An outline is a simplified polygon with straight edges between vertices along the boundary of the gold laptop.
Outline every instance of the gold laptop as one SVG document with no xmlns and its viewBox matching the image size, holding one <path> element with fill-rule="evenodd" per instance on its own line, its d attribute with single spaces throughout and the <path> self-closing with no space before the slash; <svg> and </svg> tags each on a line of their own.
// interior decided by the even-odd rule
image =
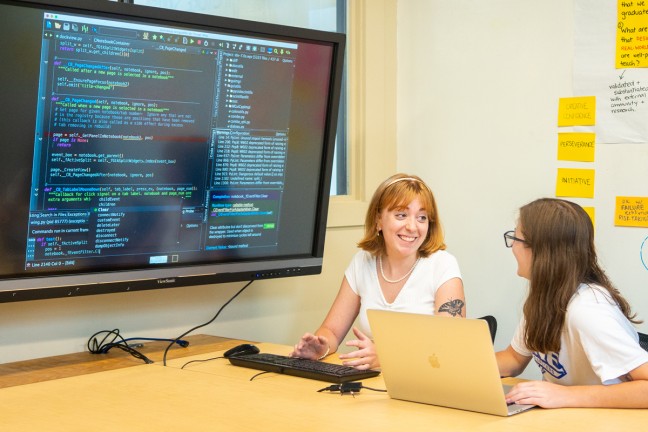
<svg viewBox="0 0 648 432">
<path fill-rule="evenodd" d="M 503 416 L 508 416 L 530 409 L 534 405 L 507 405 L 505 399 L 506 390 L 501 381 L 487 322 L 480 319 L 467 319 L 377 310 L 367 310 L 368 317 L 376 346 L 387 391 L 391 398 Z"/>
</svg>

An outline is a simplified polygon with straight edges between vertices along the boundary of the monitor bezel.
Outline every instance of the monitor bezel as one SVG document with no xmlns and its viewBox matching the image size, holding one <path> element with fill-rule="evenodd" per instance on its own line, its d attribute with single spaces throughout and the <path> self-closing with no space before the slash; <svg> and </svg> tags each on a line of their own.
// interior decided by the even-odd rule
<svg viewBox="0 0 648 432">
<path fill-rule="evenodd" d="M 199 30 L 220 31 L 263 37 L 276 37 L 302 41 L 330 44 L 333 48 L 325 131 L 316 206 L 316 220 L 314 226 L 312 252 L 308 255 L 273 258 L 256 258 L 248 261 L 149 268 L 95 272 L 50 276 L 30 276 L 0 279 L 0 302 L 9 302 L 114 293 L 233 282 L 319 274 L 322 270 L 334 151 L 343 72 L 346 37 L 343 33 L 338 33 L 180 11 L 109 1 L 80 2 L 71 0 L 0 0 L 0 4 L 47 9 L 63 13 L 86 13 L 106 18 L 125 19 L 136 19 L 146 24 L 181 26 Z"/>
</svg>

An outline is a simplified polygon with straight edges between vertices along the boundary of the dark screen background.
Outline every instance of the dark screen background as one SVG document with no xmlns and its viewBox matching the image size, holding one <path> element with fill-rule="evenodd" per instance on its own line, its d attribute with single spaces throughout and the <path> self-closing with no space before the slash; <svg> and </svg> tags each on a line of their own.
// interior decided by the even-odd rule
<svg viewBox="0 0 648 432">
<path fill-rule="evenodd" d="M 144 254 L 143 260 L 108 257 L 91 258 L 72 266 L 25 271 L 25 258 L 32 173 L 43 21 L 43 10 L 0 3 L 0 14 L 3 24 L 0 28 L 0 45 L 3 57 L 3 66 L 0 70 L 0 181 L 2 187 L 0 194 L 0 279 L 21 277 L 25 275 L 54 275 L 79 272 L 110 271 L 147 267 L 146 249 L 168 251 L 168 246 L 155 245 L 156 241 L 167 244 L 173 243 L 169 236 L 146 237 L 146 241 L 138 242 L 139 251 Z M 227 250 L 188 250 L 183 252 L 181 262 L 168 265 L 185 265 L 313 255 L 320 205 L 327 203 L 328 190 L 321 190 L 323 170 L 327 117 L 329 110 L 331 63 L 334 50 L 330 44 L 303 43 L 298 40 L 299 48 L 295 64 L 293 85 L 289 101 L 289 131 L 284 186 L 280 200 L 279 217 L 276 224 L 276 247 Z M 185 177 L 192 177 L 192 166 L 201 162 L 200 152 L 194 153 L 195 157 L 182 157 L 171 138 L 168 151 L 186 165 L 168 175 L 172 177 L 179 172 Z M 181 141 L 201 141 L 196 137 L 209 136 L 209 129 L 192 130 L 192 138 L 184 137 Z M 146 214 L 143 220 L 129 222 L 130 229 L 147 229 Z M 196 112 L 196 116 L 203 119 L 197 126 L 203 126 L 210 113 Z M 277 110 L 276 106 L 255 106 L 257 112 Z M 164 232 L 165 222 L 178 223 L 168 216 L 160 225 L 159 229 Z M 123 133 L 138 133 L 137 127 L 129 126 Z M 186 242 L 197 241 L 191 234 L 187 234 Z M 156 166 L 156 172 L 165 170 L 163 166 Z M 136 198 L 130 198 L 130 202 L 136 205 Z M 169 207 L 177 206 L 175 202 L 170 202 Z M 147 153 L 145 146 L 141 152 Z"/>
</svg>

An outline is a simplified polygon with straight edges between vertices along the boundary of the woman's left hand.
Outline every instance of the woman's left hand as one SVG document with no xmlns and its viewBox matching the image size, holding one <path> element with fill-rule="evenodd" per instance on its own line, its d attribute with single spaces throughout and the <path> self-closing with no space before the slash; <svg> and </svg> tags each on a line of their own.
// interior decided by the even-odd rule
<svg viewBox="0 0 648 432">
<path fill-rule="evenodd" d="M 343 365 L 355 367 L 360 370 L 374 369 L 379 367 L 379 363 L 375 348 L 373 341 L 358 329 L 354 327 L 353 331 L 357 339 L 346 342 L 346 346 L 353 346 L 357 348 L 357 350 L 349 353 L 339 355 L 339 358 L 343 360 Z"/>
</svg>

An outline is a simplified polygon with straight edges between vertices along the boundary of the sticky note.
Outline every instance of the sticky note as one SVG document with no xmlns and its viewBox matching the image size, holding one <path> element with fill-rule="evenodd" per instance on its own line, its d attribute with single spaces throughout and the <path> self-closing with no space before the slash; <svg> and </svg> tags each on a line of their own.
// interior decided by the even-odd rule
<svg viewBox="0 0 648 432">
<path fill-rule="evenodd" d="M 616 47 L 616 68 L 644 68 L 648 66 L 648 31 L 648 20 L 646 17 L 647 5 L 645 0 L 617 0 Z"/>
<path fill-rule="evenodd" d="M 591 219 L 593 225 L 595 226 L 595 208 L 593 207 L 582 207 Z"/>
<path fill-rule="evenodd" d="M 585 97 L 559 98 L 558 121 L 558 127 L 571 126 L 591 126 L 595 125 L 596 103 L 596 99 L 594 95 Z"/>
<path fill-rule="evenodd" d="M 556 197 L 571 197 L 594 198 L 594 185 L 595 169 L 582 169 L 560 168 L 558 170 L 556 184 Z"/>
<path fill-rule="evenodd" d="M 614 220 L 614 226 L 639 227 L 648 227 L 648 197 L 616 197 L 616 204 Z"/>
<path fill-rule="evenodd" d="M 573 133 L 567 132 L 558 134 L 558 160 L 589 162 L 593 162 L 595 157 L 595 133 Z"/>
</svg>

